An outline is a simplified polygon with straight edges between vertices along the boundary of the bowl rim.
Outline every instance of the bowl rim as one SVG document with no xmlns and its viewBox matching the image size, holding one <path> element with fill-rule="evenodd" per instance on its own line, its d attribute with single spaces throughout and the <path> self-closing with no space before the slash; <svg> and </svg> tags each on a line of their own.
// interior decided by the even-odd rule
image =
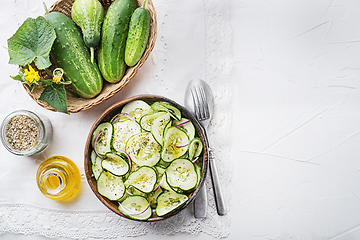
<svg viewBox="0 0 360 240">
<path fill-rule="evenodd" d="M 143 94 L 139 95 L 136 95 L 122 100 L 108 107 L 94 122 L 90 130 L 85 144 L 84 157 L 84 168 L 87 181 L 91 189 L 98 199 L 109 209 L 119 215 L 128 219 L 143 222 L 154 222 L 166 219 L 177 214 L 191 204 L 203 185 L 207 174 L 209 163 L 209 146 L 206 132 L 200 123 L 186 108 L 174 101 L 166 97 L 152 94 Z M 91 159 L 90 159 L 92 147 L 91 146 L 91 141 L 93 132 L 98 125 L 103 122 L 108 121 L 116 114 L 120 112 L 118 111 L 127 103 L 136 100 L 142 100 L 150 102 L 161 101 L 165 101 L 171 103 L 181 111 L 182 115 L 192 121 L 197 134 L 202 140 L 204 145 L 202 163 L 202 177 L 198 186 L 193 192 L 189 194 L 189 198 L 186 203 L 179 208 L 164 216 L 150 217 L 147 221 L 134 219 L 129 217 L 117 210 L 117 205 L 115 205 L 115 201 L 108 200 L 97 192 L 96 181 L 92 174 L 91 165 Z"/>
</svg>

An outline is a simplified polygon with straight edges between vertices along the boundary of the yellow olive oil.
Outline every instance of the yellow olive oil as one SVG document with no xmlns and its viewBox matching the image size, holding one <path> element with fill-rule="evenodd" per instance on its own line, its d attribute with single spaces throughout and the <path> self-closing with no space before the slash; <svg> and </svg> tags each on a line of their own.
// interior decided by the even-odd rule
<svg viewBox="0 0 360 240">
<path fill-rule="evenodd" d="M 65 157 L 61 156 L 54 156 L 44 161 L 38 168 L 36 179 L 38 186 L 41 192 L 47 197 L 54 200 L 64 200 L 69 198 L 75 194 L 78 190 L 80 186 L 81 178 L 79 170 L 75 163 L 69 159 Z"/>
</svg>

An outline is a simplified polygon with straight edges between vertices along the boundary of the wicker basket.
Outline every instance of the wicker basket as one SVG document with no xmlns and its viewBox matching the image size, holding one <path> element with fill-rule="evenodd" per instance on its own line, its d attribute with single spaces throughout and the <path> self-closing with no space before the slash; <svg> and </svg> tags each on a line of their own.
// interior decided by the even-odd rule
<svg viewBox="0 0 360 240">
<path fill-rule="evenodd" d="M 147 0 L 145 6 L 149 10 L 151 17 L 151 21 L 150 34 L 148 42 L 144 53 L 142 57 L 138 63 L 134 66 L 127 69 L 124 76 L 118 83 L 112 84 L 104 80 L 103 88 L 100 94 L 96 97 L 91 99 L 81 98 L 75 97 L 68 93 L 67 92 L 67 97 L 68 113 L 76 113 L 88 109 L 105 101 L 113 96 L 126 86 L 134 77 L 140 68 L 145 62 L 149 56 L 154 47 L 156 39 L 156 31 L 157 27 L 156 14 L 152 1 L 153 0 Z M 49 8 L 49 12 L 56 11 L 61 12 L 71 18 L 71 10 L 74 0 L 58 0 Z M 55 109 L 51 107 L 45 102 L 38 100 L 42 91 L 42 87 L 36 87 L 30 92 L 27 86 L 23 85 L 25 89 L 31 97 L 33 99 L 41 106 L 49 110 L 56 111 Z M 113 1 L 114 0 L 99 0 L 104 7 L 105 13 Z M 44 71 L 40 71 L 40 77 L 44 79 L 48 79 L 51 77 Z M 140 7 L 144 0 L 137 0 Z M 54 65 L 49 68 L 51 70 L 55 68 Z"/>
</svg>

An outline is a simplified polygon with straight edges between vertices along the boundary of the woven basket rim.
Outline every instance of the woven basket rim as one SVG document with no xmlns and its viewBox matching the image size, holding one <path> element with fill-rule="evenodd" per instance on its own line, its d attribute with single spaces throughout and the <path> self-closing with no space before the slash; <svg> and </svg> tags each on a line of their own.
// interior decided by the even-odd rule
<svg viewBox="0 0 360 240">
<path fill-rule="evenodd" d="M 90 99 L 82 98 L 78 98 L 71 95 L 67 93 L 67 97 L 68 113 L 77 113 L 91 108 L 95 106 L 100 104 L 109 99 L 119 92 L 134 78 L 138 71 L 144 64 L 148 58 L 155 45 L 157 34 L 157 25 L 156 12 L 152 0 L 146 0 L 145 8 L 149 10 L 151 18 L 151 22 L 150 33 L 147 45 L 144 54 L 136 65 L 132 67 L 128 67 L 122 79 L 117 83 L 113 84 L 103 80 L 104 84 L 103 88 L 100 94 L 94 98 Z M 46 109 L 57 112 L 58 111 L 47 104 L 47 103 L 38 99 L 42 91 L 42 87 L 35 87 L 32 91 L 28 88 L 26 84 L 22 84 L 24 88 L 29 95 L 37 104 Z M 48 8 L 48 12 L 56 11 L 60 8 L 71 12 L 71 6 L 75 0 L 58 0 Z M 114 1 L 110 0 L 104 0 L 107 4 L 106 9 Z M 138 6 L 140 7 L 144 0 L 137 0 Z M 43 72 L 44 76 L 47 73 Z"/>
</svg>

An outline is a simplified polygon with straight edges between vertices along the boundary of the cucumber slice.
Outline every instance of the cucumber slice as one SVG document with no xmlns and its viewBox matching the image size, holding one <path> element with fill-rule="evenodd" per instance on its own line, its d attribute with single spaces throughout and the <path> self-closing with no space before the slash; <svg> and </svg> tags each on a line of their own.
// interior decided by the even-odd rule
<svg viewBox="0 0 360 240">
<path fill-rule="evenodd" d="M 197 164 L 196 163 L 194 164 L 195 168 L 198 178 L 197 179 L 196 188 L 197 188 L 200 182 L 201 178 L 201 167 Z"/>
<path fill-rule="evenodd" d="M 96 156 L 95 161 L 95 162 L 92 166 L 92 171 L 95 179 L 97 180 L 102 172 L 103 171 L 102 164 L 102 159 L 100 157 Z"/>
<path fill-rule="evenodd" d="M 196 186 L 198 179 L 197 173 L 195 167 L 193 163 L 187 159 L 175 159 L 169 166 L 166 170 L 167 181 L 169 185 L 173 188 L 177 189 L 178 188 L 185 191 L 191 190 L 196 187 Z"/>
<path fill-rule="evenodd" d="M 147 197 L 147 193 L 145 193 L 141 191 L 134 187 L 129 186 L 128 188 L 127 188 L 130 195 L 134 195 L 139 196 Z"/>
<path fill-rule="evenodd" d="M 108 171 L 117 176 L 121 176 L 126 174 L 129 170 L 130 167 L 129 166 L 128 162 L 121 156 L 117 154 L 112 152 L 109 152 L 105 154 L 105 160 L 104 158 L 101 164 L 102 164 L 102 168 Z"/>
<path fill-rule="evenodd" d="M 145 198 L 141 196 L 129 196 L 123 201 L 119 205 L 118 210 L 129 217 L 133 219 L 140 220 L 146 220 L 150 218 L 152 214 L 152 210 L 149 206 L 149 201 Z"/>
<path fill-rule="evenodd" d="M 155 208 L 157 203 L 157 199 L 159 195 L 163 192 L 161 188 L 158 188 L 158 189 L 151 192 L 147 194 L 147 198 L 151 205 L 149 205 L 153 208 Z"/>
<path fill-rule="evenodd" d="M 175 120 L 173 122 L 173 126 L 175 126 L 179 128 L 184 131 L 188 135 L 190 140 L 192 140 L 195 136 L 195 128 L 192 122 L 189 120 L 185 118 L 183 118 L 179 121 Z"/>
<path fill-rule="evenodd" d="M 158 101 L 159 102 L 154 102 L 151 106 L 155 111 L 162 110 L 166 111 L 176 120 L 180 121 L 181 119 L 181 114 L 180 110 L 171 104 L 170 103 Z"/>
<path fill-rule="evenodd" d="M 163 216 L 177 209 L 185 203 L 188 199 L 189 198 L 185 195 L 174 192 L 168 191 L 170 192 L 165 192 L 160 195 L 157 199 L 157 201 L 156 214 L 159 216 Z"/>
<path fill-rule="evenodd" d="M 168 184 L 166 177 L 165 171 L 166 169 L 164 167 L 160 166 L 155 166 L 155 168 L 158 174 L 157 177 L 158 175 L 158 180 L 155 186 L 159 186 L 157 185 L 161 184 L 160 187 L 165 190 L 172 191 L 174 191 Z"/>
<path fill-rule="evenodd" d="M 153 112 L 153 109 L 145 102 L 141 100 L 135 100 L 126 104 L 123 108 L 121 112 L 122 113 L 127 113 L 134 117 L 137 122 L 139 122 L 140 118 L 144 115 Z"/>
<path fill-rule="evenodd" d="M 99 124 L 93 133 L 92 138 L 92 144 L 94 151 L 98 154 L 102 156 L 106 154 L 106 153 L 111 151 L 110 150 L 111 142 L 113 134 L 113 126 L 112 124 L 108 122 L 104 122 L 104 123 Z"/>
<path fill-rule="evenodd" d="M 147 131 L 151 131 L 151 125 L 154 119 L 166 113 L 165 111 L 156 111 L 145 115 L 141 117 L 140 121 L 140 125 L 143 129 Z"/>
<path fill-rule="evenodd" d="M 157 142 L 161 145 L 163 145 L 163 141 L 164 131 L 166 127 L 170 121 L 170 114 L 168 113 L 166 113 L 162 115 L 153 120 L 151 127 L 151 132 Z"/>
<path fill-rule="evenodd" d="M 137 170 L 131 173 L 128 178 L 125 182 L 125 186 L 132 186 L 145 193 L 148 193 L 154 190 L 155 184 L 157 180 L 157 175 L 154 169 L 150 167 L 146 166 L 142 166 L 144 167 L 141 167 Z"/>
<path fill-rule="evenodd" d="M 162 159 L 166 162 L 170 162 L 177 158 L 178 158 L 184 155 L 188 149 L 189 139 L 188 135 L 183 131 L 176 127 L 172 126 L 173 127 L 169 127 L 165 133 L 164 140 L 163 150 L 161 154 Z"/>
<path fill-rule="evenodd" d="M 116 176 L 107 171 L 103 171 L 100 175 L 97 181 L 97 189 L 99 193 L 100 194 L 105 197 L 112 201 L 115 201 L 121 198 L 125 193 L 125 187 L 121 177 Z"/>
<path fill-rule="evenodd" d="M 95 163 L 96 158 L 97 156 L 94 150 L 92 150 L 91 153 L 90 157 L 92 165 L 96 164 Z"/>
<path fill-rule="evenodd" d="M 141 132 L 141 128 L 139 124 L 136 122 L 132 120 L 126 120 L 124 121 L 119 121 L 114 124 L 114 135 L 112 143 L 112 147 L 117 151 L 122 152 L 120 151 L 125 151 L 126 143 L 130 137 Z"/>
<path fill-rule="evenodd" d="M 203 144 L 200 138 L 196 137 L 197 138 L 192 139 L 189 144 L 189 149 L 188 153 L 189 155 L 189 159 L 192 160 L 199 156 L 201 153 L 203 149 Z"/>
<path fill-rule="evenodd" d="M 112 118 L 110 122 L 113 124 L 120 121 L 132 120 L 135 121 L 135 118 L 130 115 L 131 114 L 125 113 L 121 113 L 117 114 Z"/>
<path fill-rule="evenodd" d="M 137 164 L 141 166 L 154 166 L 160 159 L 160 157 L 161 145 L 158 144 L 150 132 L 143 132 L 130 137 L 130 138 L 126 144 L 126 151 L 130 156 L 132 160 L 133 161 Z"/>
</svg>

